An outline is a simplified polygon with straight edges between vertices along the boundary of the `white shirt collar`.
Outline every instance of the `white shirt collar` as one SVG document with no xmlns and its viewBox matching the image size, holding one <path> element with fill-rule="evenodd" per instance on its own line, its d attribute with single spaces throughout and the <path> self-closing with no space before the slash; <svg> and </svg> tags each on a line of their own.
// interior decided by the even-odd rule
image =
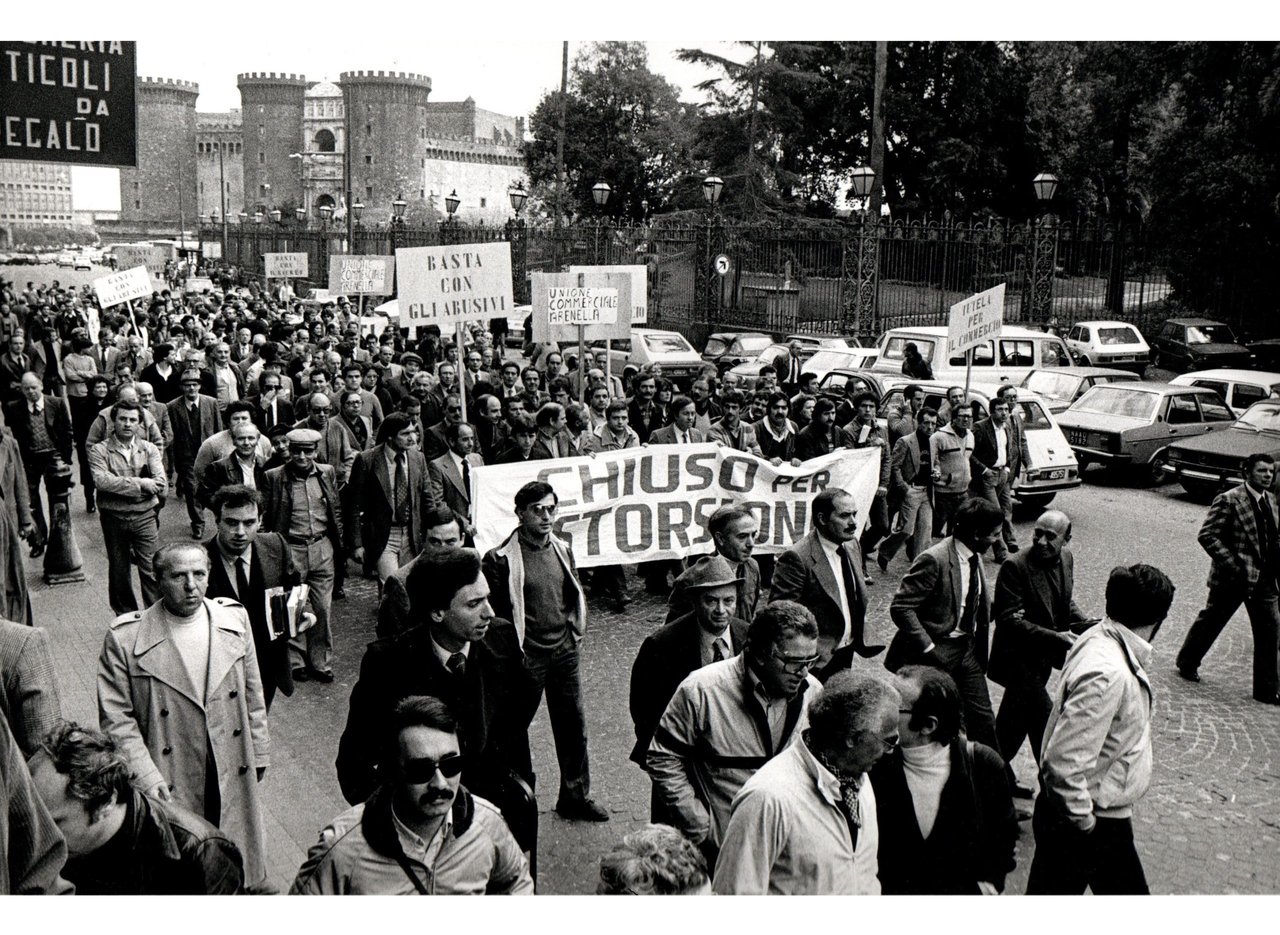
<svg viewBox="0 0 1280 935">
<path fill-rule="evenodd" d="M 959 539 L 953 537 L 953 541 L 957 554 L 964 562 L 968 563 L 975 554 L 972 549 L 963 544 Z"/>
<path fill-rule="evenodd" d="M 449 659 L 453 654 L 438 644 L 432 636 L 431 639 L 431 645 L 434 654 L 442 666 L 447 666 Z M 469 659 L 470 642 L 467 642 L 459 651 L 465 658 Z"/>
</svg>

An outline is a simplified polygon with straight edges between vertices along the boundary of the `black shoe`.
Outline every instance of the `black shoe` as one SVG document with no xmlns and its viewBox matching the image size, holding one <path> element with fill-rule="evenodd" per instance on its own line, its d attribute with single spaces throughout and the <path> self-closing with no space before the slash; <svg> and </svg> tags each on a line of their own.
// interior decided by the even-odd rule
<svg viewBox="0 0 1280 935">
<path fill-rule="evenodd" d="M 1015 808 L 1016 820 L 1019 822 L 1030 821 L 1033 817 L 1033 810 L 1024 806 L 1020 807 L 1015 802 Z"/>
<path fill-rule="evenodd" d="M 88 502 L 86 505 L 86 512 L 90 514 L 96 513 L 96 505 L 92 502 Z"/>
<path fill-rule="evenodd" d="M 307 669 L 303 667 L 294 667 L 292 670 L 292 677 L 295 682 L 306 682 L 311 680 Z"/>
<path fill-rule="evenodd" d="M 876 560 L 882 573 L 887 573 L 887 569 L 889 564 L 889 560 L 883 553 L 879 553 Z"/>
<path fill-rule="evenodd" d="M 309 667 L 306 671 L 307 676 L 312 680 L 323 683 L 332 683 L 335 679 L 334 673 L 330 670 L 321 670 Z"/>
<path fill-rule="evenodd" d="M 192 538 L 198 540 L 202 539 L 205 532 L 205 528 L 203 524 L 192 524 L 191 531 Z"/>
<path fill-rule="evenodd" d="M 1011 787 L 1011 793 L 1014 798 L 1025 799 L 1029 800 L 1034 798 L 1035 794 L 1035 790 L 1029 787 L 1015 781 Z"/>
<path fill-rule="evenodd" d="M 867 586 L 871 586 L 875 584 L 875 579 L 869 575 L 864 573 L 864 584 Z"/>
<path fill-rule="evenodd" d="M 610 819 L 608 812 L 592 799 L 587 799 L 558 802 L 555 810 L 562 818 L 572 821 L 605 822 Z"/>
<path fill-rule="evenodd" d="M 1254 700 L 1264 704 L 1280 706 L 1280 694 L 1268 697 L 1259 697 L 1255 696 Z"/>
<path fill-rule="evenodd" d="M 864 658 L 872 658 L 879 655 L 886 649 L 886 645 L 863 645 L 855 651 Z"/>
<path fill-rule="evenodd" d="M 345 587 L 339 587 L 334 590 L 332 595 L 333 599 L 340 600 L 346 599 Z"/>
<path fill-rule="evenodd" d="M 1007 551 L 1011 553 L 1015 553 L 1019 552 L 1020 547 L 1015 543 L 1010 543 L 1007 547 Z"/>
<path fill-rule="evenodd" d="M 30 558 L 38 558 L 43 555 L 46 547 L 43 542 L 32 547 L 30 551 Z"/>
<path fill-rule="evenodd" d="M 1177 672 L 1182 679 L 1192 682 L 1200 682 L 1201 680 L 1197 669 L 1191 669 L 1185 668 L 1179 665 L 1177 668 Z"/>
</svg>

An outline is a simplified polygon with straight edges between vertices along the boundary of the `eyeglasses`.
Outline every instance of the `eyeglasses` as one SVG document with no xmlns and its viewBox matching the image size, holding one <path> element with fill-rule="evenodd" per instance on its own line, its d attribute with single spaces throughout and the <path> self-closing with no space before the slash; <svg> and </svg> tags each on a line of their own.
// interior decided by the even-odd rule
<svg viewBox="0 0 1280 935">
<path fill-rule="evenodd" d="M 893 753 L 900 745 L 900 735 L 895 735 L 889 738 L 877 737 L 877 739 L 884 747 L 887 753 Z"/>
<path fill-rule="evenodd" d="M 449 754 L 437 761 L 430 758 L 418 758 L 407 760 L 401 764 L 401 776 L 408 782 L 414 784 L 424 784 L 430 782 L 438 770 L 447 780 L 459 776 L 465 765 L 465 758 L 462 753 Z"/>
<path fill-rule="evenodd" d="M 821 657 L 816 655 L 810 657 L 800 658 L 791 657 L 779 655 L 775 648 L 772 652 L 773 658 L 781 662 L 785 671 L 792 673 L 796 673 L 810 669 L 819 661 Z"/>
<path fill-rule="evenodd" d="M 526 509 L 538 516 L 551 516 L 556 512 L 557 504 L 548 505 L 536 504 L 530 504 Z"/>
</svg>

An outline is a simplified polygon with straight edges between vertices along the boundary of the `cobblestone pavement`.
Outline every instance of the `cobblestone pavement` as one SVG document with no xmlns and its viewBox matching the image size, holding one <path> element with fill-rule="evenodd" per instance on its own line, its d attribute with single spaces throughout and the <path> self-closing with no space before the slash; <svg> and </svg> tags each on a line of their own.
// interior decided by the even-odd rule
<svg viewBox="0 0 1280 935">
<path fill-rule="evenodd" d="M 1074 518 L 1078 600 L 1086 610 L 1101 614 L 1105 577 L 1113 565 L 1147 560 L 1169 572 L 1178 589 L 1171 615 L 1157 641 L 1152 676 L 1157 699 L 1154 719 L 1155 771 L 1152 787 L 1136 812 L 1136 838 L 1153 890 L 1159 893 L 1280 893 L 1280 710 L 1250 700 L 1251 639 L 1243 611 L 1231 622 L 1201 668 L 1202 684 L 1181 682 L 1171 659 L 1205 596 L 1206 559 L 1194 540 L 1205 509 L 1187 500 L 1176 486 L 1147 490 L 1127 490 L 1095 468 L 1083 488 L 1061 496 L 1057 504 Z M 630 576 L 635 603 L 622 615 L 592 604 L 583 664 L 594 796 L 611 811 L 610 823 L 568 824 L 551 811 L 558 782 L 554 748 L 544 706 L 533 724 L 532 739 L 543 809 L 539 858 L 539 888 L 544 893 L 584 893 L 593 891 L 600 856 L 624 833 L 648 820 L 648 779 L 627 757 L 633 736 L 627 706 L 630 666 L 642 638 L 662 619 L 663 605 Z M 323 824 L 345 809 L 332 765 L 364 644 L 372 638 L 376 585 L 355 575 L 347 580 L 347 600 L 334 603 L 336 682 L 300 684 L 293 698 L 278 697 L 271 716 L 272 764 L 264 780 L 272 880 L 284 891 Z M 96 723 L 95 674 L 103 633 L 110 618 L 100 526 L 95 517 L 86 515 L 77 490 L 72 514 L 89 581 L 50 589 L 40 583 L 38 562 L 28 562 L 36 620 L 51 631 L 67 716 L 88 724 Z M 872 588 L 868 619 L 876 639 L 886 643 L 893 630 L 886 608 L 906 559 L 899 559 Z M 1018 866 L 1008 883 L 1010 893 L 1024 890 L 1033 845 L 1028 821 L 1022 825 Z M 186 535 L 185 512 L 171 501 L 161 524 L 165 540 Z M 1023 783 L 1033 783 L 1035 768 L 1025 746 L 1015 766 Z M 1030 523 L 1018 522 L 1021 543 L 1030 543 Z"/>
</svg>

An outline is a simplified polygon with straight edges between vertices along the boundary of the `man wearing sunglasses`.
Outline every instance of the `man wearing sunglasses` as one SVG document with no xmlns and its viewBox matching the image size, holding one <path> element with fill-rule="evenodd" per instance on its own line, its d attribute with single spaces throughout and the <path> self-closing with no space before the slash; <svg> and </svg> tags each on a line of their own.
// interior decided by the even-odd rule
<svg viewBox="0 0 1280 935">
<path fill-rule="evenodd" d="M 367 801 L 354 806 L 324 829 L 299 871 L 290 892 L 296 894 L 445 895 L 532 894 L 534 889 L 526 859 L 498 809 L 486 799 L 471 794 L 460 782 L 469 757 L 461 752 L 458 722 L 448 705 L 436 698 L 414 694 L 397 702 L 390 718 L 389 774 Z"/>
<path fill-rule="evenodd" d="M 882 757 L 893 753 L 899 746 L 898 709 L 903 706 L 897 690 L 879 677 L 843 670 L 833 675 L 809 707 L 808 722 L 799 739 L 749 778 L 735 798 L 715 870 L 713 888 L 719 894 L 879 895 L 878 860 L 879 835 L 875 794 L 866 774 Z"/>
<path fill-rule="evenodd" d="M 809 671 L 818 661 L 819 629 L 811 611 L 792 601 L 776 601 L 761 610 L 749 625 L 746 646 L 742 654 L 697 669 L 682 681 L 660 717 L 643 763 L 655 786 L 654 800 L 666 810 L 672 824 L 701 847 L 711 865 L 723 839 L 733 797 L 754 773 L 795 740 L 807 724 L 808 697 L 820 684 Z"/>
</svg>

